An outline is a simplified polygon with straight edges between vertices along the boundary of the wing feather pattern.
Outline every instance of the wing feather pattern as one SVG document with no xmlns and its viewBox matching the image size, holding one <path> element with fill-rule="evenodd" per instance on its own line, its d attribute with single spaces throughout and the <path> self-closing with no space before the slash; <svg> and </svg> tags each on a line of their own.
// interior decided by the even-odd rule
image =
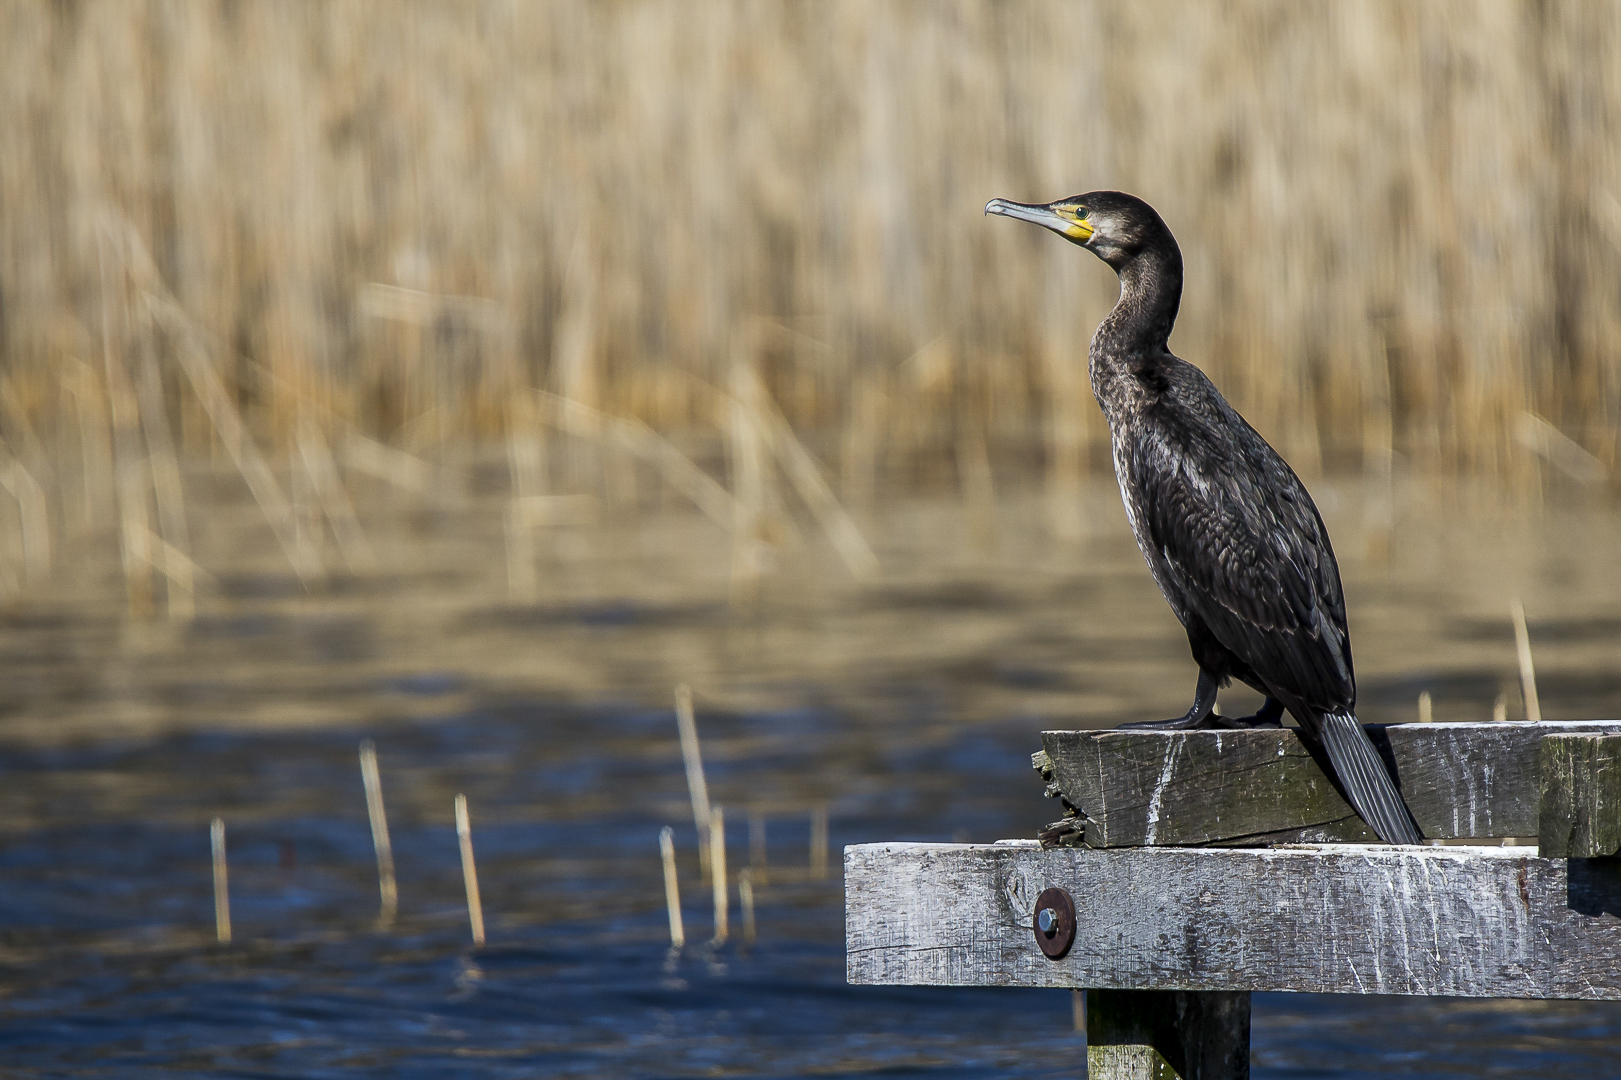
<svg viewBox="0 0 1621 1080">
<path fill-rule="evenodd" d="M 1250 665 L 1262 680 L 1297 697 L 1300 703 L 1323 712 L 1355 706 L 1355 683 L 1339 574 L 1324 526 L 1306 490 L 1287 464 L 1230 409 L 1230 416 L 1252 439 L 1227 441 L 1227 445 L 1186 445 L 1217 442 L 1206 433 L 1170 425 L 1144 424 L 1133 448 L 1131 467 L 1141 506 L 1146 544 L 1189 611 L 1201 619 L 1222 644 Z M 1168 442 L 1179 434 L 1184 446 Z"/>
<path fill-rule="evenodd" d="M 1133 524 L 1157 581 L 1185 623 L 1193 615 L 1297 716 L 1306 735 L 1321 742 L 1340 786 L 1357 812 L 1386 842 L 1416 844 L 1422 838 L 1390 774 L 1354 713 L 1356 690 L 1342 588 L 1326 529 L 1304 485 L 1284 461 L 1212 388 L 1205 406 L 1222 414 L 1217 424 L 1189 423 L 1189 414 L 1141 424 L 1127 449 L 1134 496 Z"/>
</svg>

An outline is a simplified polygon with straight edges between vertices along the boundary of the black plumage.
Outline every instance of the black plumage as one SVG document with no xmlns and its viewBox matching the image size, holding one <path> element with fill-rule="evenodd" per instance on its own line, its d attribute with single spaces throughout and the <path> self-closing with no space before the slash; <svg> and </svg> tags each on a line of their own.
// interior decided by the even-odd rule
<svg viewBox="0 0 1621 1080">
<path fill-rule="evenodd" d="M 1121 296 L 1092 339 L 1089 358 L 1091 385 L 1109 424 L 1115 470 L 1133 532 L 1159 588 L 1186 629 L 1200 673 L 1193 705 L 1182 718 L 1132 726 L 1180 728 L 1276 726 L 1284 709 L 1296 718 L 1305 738 L 1321 747 L 1348 801 L 1385 842 L 1415 844 L 1422 838 L 1389 772 L 1354 714 L 1356 688 L 1343 594 L 1329 536 L 1309 493 L 1284 459 L 1229 405 L 1201 370 L 1171 354 L 1167 343 L 1180 303 L 1183 268 L 1178 244 L 1156 211 L 1135 196 L 1104 190 L 1040 206 L 992 200 L 985 211 L 1037 223 L 1096 253 L 1120 276 Z M 1214 713 L 1217 689 L 1235 677 L 1266 695 L 1264 707 L 1252 717 L 1226 718 Z"/>
</svg>

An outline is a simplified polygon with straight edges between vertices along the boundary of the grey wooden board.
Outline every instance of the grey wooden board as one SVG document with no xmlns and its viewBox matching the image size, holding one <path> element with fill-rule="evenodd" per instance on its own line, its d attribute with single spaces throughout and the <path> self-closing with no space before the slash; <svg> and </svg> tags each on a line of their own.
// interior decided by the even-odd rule
<svg viewBox="0 0 1621 1080">
<path fill-rule="evenodd" d="M 1541 742 L 1539 848 L 1541 855 L 1556 857 L 1605 857 L 1621 853 L 1621 734 L 1558 734 L 1548 736 Z"/>
<path fill-rule="evenodd" d="M 859 845 L 845 848 L 847 973 L 850 983 L 1122 989 L 1249 990 L 1621 1000 L 1621 860 L 1542 859 L 1531 848 L 1352 845 L 1263 849 L 1198 848 L 1046 849 L 1030 841 L 989 845 L 901 843 Z M 1070 891 L 1077 911 L 1076 940 L 1064 958 L 1053 962 L 1038 949 L 1032 929 L 1033 903 L 1042 890 L 1055 885 Z"/>
<path fill-rule="evenodd" d="M 1318 841 L 1369 842 L 1377 839 L 1348 806 L 1292 729 L 1233 731 L 1043 731 L 1043 748 L 1051 761 L 1054 784 L 1068 802 L 1085 814 L 1085 842 L 1094 847 Z M 1372 725 L 1369 733 L 1394 770 L 1401 790 L 1426 838 L 1471 839 L 1538 836 L 1539 742 L 1546 734 L 1621 732 L 1621 720 L 1526 723 Z"/>
</svg>

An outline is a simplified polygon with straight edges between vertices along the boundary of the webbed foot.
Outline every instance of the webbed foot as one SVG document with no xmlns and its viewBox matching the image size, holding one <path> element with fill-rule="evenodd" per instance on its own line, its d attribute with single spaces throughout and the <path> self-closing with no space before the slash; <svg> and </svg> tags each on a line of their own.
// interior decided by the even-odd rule
<svg viewBox="0 0 1621 1080">
<path fill-rule="evenodd" d="M 1272 697 L 1267 697 L 1261 708 L 1256 713 L 1243 717 L 1226 717 L 1214 712 L 1210 714 L 1208 727 L 1227 729 L 1281 728 L 1284 709 L 1281 703 Z"/>
<path fill-rule="evenodd" d="M 1214 679 L 1201 669 L 1196 688 L 1195 700 L 1184 716 L 1158 721 L 1141 721 L 1117 725 L 1117 729 L 1140 730 L 1195 730 L 1216 727 L 1214 712 L 1218 688 Z"/>
</svg>

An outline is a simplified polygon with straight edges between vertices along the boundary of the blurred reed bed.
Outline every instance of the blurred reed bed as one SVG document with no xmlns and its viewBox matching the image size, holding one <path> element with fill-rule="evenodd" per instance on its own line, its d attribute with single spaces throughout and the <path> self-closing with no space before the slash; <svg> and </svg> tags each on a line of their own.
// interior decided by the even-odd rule
<svg viewBox="0 0 1621 1080">
<path fill-rule="evenodd" d="M 326 570 L 316 539 L 328 533 L 351 568 L 373 559 L 343 481 L 355 469 L 419 491 L 434 484 L 434 455 L 479 446 L 507 454 L 513 495 L 506 526 L 514 592 L 531 589 L 524 544 L 535 527 L 591 513 L 589 498 L 635 503 L 636 460 L 733 531 L 739 581 L 759 572 L 792 489 L 858 576 L 876 565 L 851 515 L 887 493 L 957 487 L 983 541 L 1001 477 L 1044 477 L 1060 536 L 1079 532 L 1073 493 L 1106 443 L 1083 373 L 1086 341 L 1113 299 L 1113 275 L 1054 238 L 980 217 L 989 196 L 1044 200 L 1099 186 L 1132 189 L 1158 206 L 1183 244 L 1189 281 L 1174 347 L 1200 364 L 1305 474 L 1352 467 L 1387 476 L 1395 459 L 1432 476 L 1485 475 L 1534 489 L 1550 472 L 1602 489 L 1613 480 L 1621 413 L 1621 81 L 1621 8 L 1608 4 L 780 3 L 709 0 L 627 3 L 18 3 L 0 8 L 0 476 L 18 525 L 10 585 L 48 570 L 52 537 L 116 505 L 134 609 L 154 607 L 149 567 L 182 615 L 199 583 L 187 532 L 186 463 L 229 460 L 252 490 L 293 567 L 308 581 Z"/>
</svg>

